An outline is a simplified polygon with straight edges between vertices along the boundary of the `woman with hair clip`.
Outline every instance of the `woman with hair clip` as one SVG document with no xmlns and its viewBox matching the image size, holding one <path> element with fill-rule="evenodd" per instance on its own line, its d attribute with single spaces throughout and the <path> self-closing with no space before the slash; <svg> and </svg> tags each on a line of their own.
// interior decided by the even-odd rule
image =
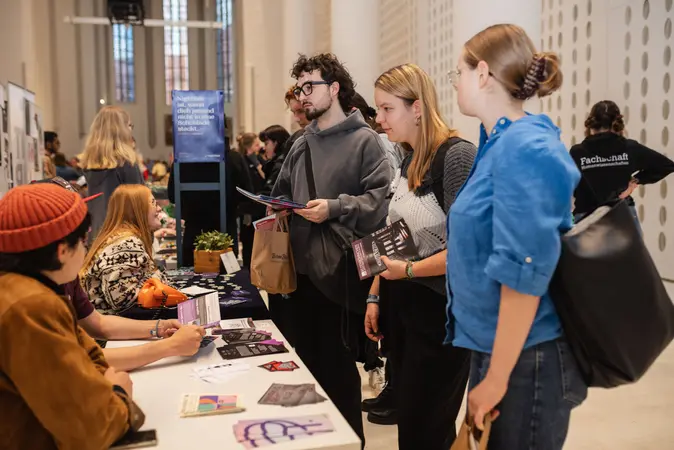
<svg viewBox="0 0 674 450">
<path fill-rule="evenodd" d="M 570 153 L 581 173 L 583 178 L 576 189 L 574 215 L 577 222 L 606 202 L 616 198 L 626 199 L 631 208 L 638 226 L 640 227 L 634 201 L 631 195 L 638 185 L 657 183 L 674 171 L 674 162 L 660 153 L 624 136 L 625 124 L 619 108 L 613 101 L 605 100 L 595 104 L 585 122 L 586 136 L 583 142 L 572 147 Z"/>
<path fill-rule="evenodd" d="M 388 269 L 374 280 L 367 303 L 365 330 L 369 338 L 376 341 L 382 338 L 379 332 L 379 295 L 388 311 L 388 333 L 395 384 L 396 405 L 398 410 L 398 440 L 400 449 L 449 449 L 456 436 L 454 426 L 462 401 L 468 374 L 469 354 L 466 350 L 443 344 L 447 298 L 445 290 L 446 230 L 446 216 L 460 187 L 467 178 L 475 156 L 475 145 L 458 138 L 457 132 L 448 128 L 440 115 L 435 88 L 429 76 L 414 63 L 391 68 L 375 81 L 375 101 L 378 109 L 377 120 L 391 141 L 400 143 L 408 152 L 394 178 L 387 222 L 391 223 L 403 219 L 408 226 L 420 256 L 411 262 L 381 258 Z"/>
<path fill-rule="evenodd" d="M 101 109 L 92 122 L 83 152 L 80 156 L 80 164 L 87 182 L 89 195 L 103 193 L 103 199 L 90 206 L 89 210 L 92 220 L 92 227 L 89 237 L 90 242 L 95 239 L 105 219 L 108 202 L 113 192 L 121 184 L 145 184 L 138 165 L 138 155 L 135 149 L 135 141 L 132 134 L 133 126 L 129 114 L 124 110 L 116 106 L 106 106 Z"/>
<path fill-rule="evenodd" d="M 580 177 L 577 169 L 560 138 L 560 131 L 547 116 L 526 114 L 523 101 L 536 95 L 543 98 L 561 87 L 562 77 L 557 54 L 539 53 L 523 29 L 517 25 L 501 24 L 485 29 L 466 42 L 455 70 L 449 74 L 457 93 L 459 110 L 465 115 L 478 118 L 482 124 L 479 150 L 471 175 L 457 196 L 448 219 L 448 253 L 447 264 L 448 290 L 451 294 L 448 310 L 447 342 L 472 351 L 468 399 L 469 418 L 482 430 L 486 414 L 494 420 L 489 441 L 489 450 L 562 450 L 567 433 L 571 410 L 586 398 L 587 388 L 564 336 L 548 288 L 560 255 L 561 237 L 572 225 L 571 198 Z"/>
<path fill-rule="evenodd" d="M 152 255 L 153 232 L 161 227 L 159 216 L 160 209 L 148 187 L 137 185 L 122 185 L 115 190 L 108 205 L 108 213 L 100 233 L 89 250 L 80 273 L 81 282 L 96 310 L 103 314 L 120 314 L 136 305 L 139 291 L 149 278 L 156 278 L 168 285 L 168 281 L 154 263 Z"/>
</svg>

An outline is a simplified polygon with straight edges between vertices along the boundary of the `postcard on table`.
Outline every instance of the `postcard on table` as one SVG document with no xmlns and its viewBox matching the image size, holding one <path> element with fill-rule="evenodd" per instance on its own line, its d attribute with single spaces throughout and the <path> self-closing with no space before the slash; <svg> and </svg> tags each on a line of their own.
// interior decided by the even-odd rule
<svg viewBox="0 0 674 450">
<path fill-rule="evenodd" d="M 221 260 L 225 269 L 228 274 L 232 274 L 241 270 L 241 268 L 235 255 L 233 251 L 229 251 L 220 255 Z"/>
<path fill-rule="evenodd" d="M 221 320 L 219 325 L 222 330 L 232 330 L 251 329 L 255 328 L 254 322 L 252 318 L 241 318 L 238 319 Z"/>
<path fill-rule="evenodd" d="M 218 414 L 225 414 L 246 411 L 236 395 L 215 395 L 185 394 L 183 398 L 180 416 L 184 418 Z"/>
<path fill-rule="evenodd" d="M 220 321 L 221 317 L 218 292 L 214 292 L 178 304 L 178 320 L 183 324 L 190 324 L 199 325 L 205 327 L 209 327 L 217 325 Z"/>
</svg>

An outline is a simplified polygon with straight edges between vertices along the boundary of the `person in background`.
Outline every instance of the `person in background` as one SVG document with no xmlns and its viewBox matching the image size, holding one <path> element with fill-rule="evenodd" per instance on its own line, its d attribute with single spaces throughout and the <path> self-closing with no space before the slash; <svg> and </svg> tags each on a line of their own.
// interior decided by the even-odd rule
<svg viewBox="0 0 674 450">
<path fill-rule="evenodd" d="M 375 278 L 368 301 L 365 329 L 371 339 L 378 341 L 379 295 L 383 304 L 389 309 L 388 338 L 390 342 L 390 356 L 396 381 L 395 391 L 398 414 L 398 440 L 400 449 L 449 449 L 456 437 L 455 422 L 462 403 L 469 370 L 470 351 L 444 344 L 447 301 L 445 271 L 447 252 L 446 218 L 459 190 L 469 175 L 476 153 L 475 145 L 459 138 L 456 130 L 449 129 L 441 117 L 435 88 L 428 74 L 414 64 L 403 64 L 385 72 L 375 81 L 375 99 L 378 110 L 377 120 L 391 141 L 401 143 L 407 155 L 397 171 L 392 186 L 392 196 L 389 206 L 388 223 L 405 220 L 418 252 L 418 257 L 408 261 L 392 260 L 382 257 L 387 270 Z M 368 420 L 376 422 L 382 416 L 376 408 L 368 414 Z"/>
<path fill-rule="evenodd" d="M 166 163 L 161 162 L 156 162 L 152 167 L 152 182 L 161 186 L 168 186 L 169 174 Z"/>
<path fill-rule="evenodd" d="M 586 398 L 587 388 L 566 340 L 548 288 L 561 252 L 561 235 L 572 227 L 571 205 L 572 196 L 580 178 L 579 171 L 560 139 L 560 131 L 546 115 L 528 115 L 524 109 L 524 101 L 534 96 L 543 97 L 561 88 L 562 77 L 558 55 L 547 52 L 539 53 L 525 31 L 517 25 L 501 24 L 486 28 L 465 43 L 456 70 L 449 73 L 457 92 L 459 110 L 465 115 L 478 118 L 482 124 L 478 155 L 470 176 L 452 206 L 448 221 L 447 291 L 450 295 L 446 342 L 472 351 L 467 410 L 478 429 L 483 429 L 485 416 L 489 413 L 494 420 L 489 441 L 489 450 L 561 450 L 567 434 L 571 410 Z"/>
<path fill-rule="evenodd" d="M 264 184 L 262 188 L 261 193 L 265 195 L 270 195 L 276 181 L 288 154 L 289 149 L 288 142 L 290 135 L 286 129 L 279 125 L 273 125 L 260 132 L 260 139 L 264 144 L 264 149 L 267 157 L 267 161 L 263 168 L 265 175 Z M 271 318 L 285 337 L 291 344 L 293 341 L 293 330 L 287 325 L 288 319 L 286 318 L 287 310 L 285 306 L 288 299 L 288 295 L 278 294 L 268 294 L 268 306 Z"/>
<path fill-rule="evenodd" d="M 657 183 L 674 171 L 674 162 L 666 156 L 635 141 L 624 137 L 625 124 L 619 108 L 613 101 L 605 100 L 595 104 L 585 122 L 586 136 L 583 142 L 572 147 L 570 153 L 582 175 L 582 179 L 575 191 L 575 202 L 574 215 L 577 222 L 603 204 L 615 198 L 625 198 L 631 208 L 636 224 L 640 227 L 634 199 L 630 196 L 639 185 Z"/>
<path fill-rule="evenodd" d="M 65 155 L 59 152 L 54 154 L 53 158 L 53 162 L 55 166 L 56 172 L 56 176 L 60 177 L 64 179 L 69 182 L 76 182 L 80 178 L 80 174 L 71 166 L 68 163 Z"/>
<path fill-rule="evenodd" d="M 147 165 L 145 160 L 141 153 L 138 151 L 135 138 L 134 137 L 133 141 L 137 156 L 137 164 L 142 177 L 145 183 L 149 180 L 150 172 Z"/>
<path fill-rule="evenodd" d="M 253 222 L 265 216 L 265 206 L 253 201 L 249 201 L 242 204 L 239 212 L 240 236 L 242 247 L 242 260 L 244 268 L 249 268 L 252 257 L 252 251 L 255 232 Z M 253 193 L 258 194 L 263 192 L 265 184 L 265 174 L 262 166 L 262 162 L 258 154 L 261 147 L 260 141 L 255 133 L 244 133 L 241 137 L 239 144 L 239 152 L 245 159 L 247 163 L 249 176 L 252 183 Z"/>
<path fill-rule="evenodd" d="M 287 143 L 291 136 L 286 129 L 279 125 L 272 125 L 260 133 L 260 138 L 264 144 L 264 148 L 267 159 L 266 163 L 263 167 L 263 171 L 265 175 L 265 181 L 262 192 L 269 196 L 278 177 L 289 150 Z"/>
<path fill-rule="evenodd" d="M 304 134 L 305 128 L 310 122 L 307 118 L 304 110 L 301 104 L 294 95 L 294 90 L 297 86 L 293 85 L 286 91 L 284 100 L 288 108 L 293 113 L 293 120 L 298 124 L 299 128 L 291 134 L 290 138 L 287 140 L 285 153 L 287 154 L 297 139 Z"/>
<path fill-rule="evenodd" d="M 80 170 L 80 161 L 78 157 L 76 155 L 69 160 L 69 165 L 79 172 Z"/>
<path fill-rule="evenodd" d="M 372 342 L 367 336 L 363 335 L 363 356 L 364 369 L 369 373 L 369 383 L 374 392 L 380 392 L 376 397 L 362 400 L 361 408 L 364 412 L 368 412 L 367 421 L 381 425 L 395 425 L 397 421 L 397 409 L 395 405 L 393 375 L 393 369 L 391 364 L 389 340 L 382 340 L 380 344 Z M 402 162 L 404 150 L 396 143 L 392 143 L 376 120 L 377 111 L 370 106 L 362 96 L 356 92 L 351 101 L 350 111 L 359 110 L 370 127 L 377 132 L 386 151 L 391 167 L 391 180 L 393 180 L 396 170 Z M 381 360 L 380 355 L 387 356 L 386 363 Z M 382 328 L 385 329 L 388 321 L 384 319 Z M 370 414 L 373 409 L 378 412 Z M 384 307 L 384 317 L 386 312 Z"/>
<path fill-rule="evenodd" d="M 108 448 L 128 431 L 136 431 L 144 424 L 144 414 L 133 402 L 132 382 L 127 373 L 111 368 L 100 348 L 73 320 L 73 306 L 64 295 L 63 285 L 75 280 L 86 253 L 85 242 L 90 223 L 87 207 L 79 195 L 49 183 L 23 185 L 12 189 L 0 201 L 0 411 L 4 412 L 0 425 L 0 448 L 8 450 L 60 448 L 90 450 Z"/>
<path fill-rule="evenodd" d="M 50 131 L 44 131 L 44 145 L 45 147 L 43 157 L 43 178 L 53 178 L 56 174 L 56 170 L 53 161 L 53 156 L 60 151 L 60 141 L 56 132 Z"/>
<path fill-rule="evenodd" d="M 308 118 L 313 120 L 303 135 L 293 144 L 272 192 L 272 196 L 307 204 L 307 208 L 295 210 L 290 227 L 290 237 L 297 276 L 297 290 L 291 295 L 287 305 L 291 320 L 288 326 L 294 329 L 294 344 L 296 351 L 365 445 L 361 410 L 361 382 L 349 344 L 355 340 L 356 329 L 345 324 L 362 320 L 357 308 L 335 292 L 339 287 L 328 281 L 310 277 L 315 258 L 328 258 L 320 233 L 311 230 L 322 224 L 343 235 L 370 234 L 385 225 L 387 209 L 386 197 L 390 183 L 390 165 L 377 135 L 364 120 L 359 111 L 352 112 L 347 116 L 344 111 L 349 111 L 354 93 L 354 83 L 346 68 L 333 54 L 321 54 L 311 57 L 301 55 L 294 65 L 292 75 L 297 81 L 295 96 L 302 104 Z M 317 198 L 312 200 L 307 179 L 306 154 L 310 151 Z M 318 320 L 322 325 L 319 333 L 306 324 Z"/>
<path fill-rule="evenodd" d="M 101 313 L 119 315 L 137 304 L 139 290 L 149 278 L 156 278 L 168 285 L 168 280 L 156 266 L 152 257 L 153 232 L 161 228 L 159 217 L 160 210 L 149 188 L 143 185 L 123 185 L 118 187 L 110 198 L 107 215 L 99 235 L 89 250 L 80 274 L 82 284 L 95 308 Z"/>
<path fill-rule="evenodd" d="M 126 184 L 144 184 L 138 165 L 138 156 L 135 150 L 135 141 L 132 134 L 133 126 L 129 114 L 124 110 L 116 106 L 105 106 L 98 113 L 92 122 L 83 152 L 80 156 L 80 163 L 87 181 L 89 195 L 103 193 L 103 200 L 91 205 L 89 211 L 92 217 L 92 228 L 89 238 L 92 242 L 96 237 L 105 219 L 109 200 L 117 187 Z"/>
<path fill-rule="evenodd" d="M 300 129 L 304 129 L 310 122 L 302 105 L 299 100 L 295 97 L 294 92 L 296 85 L 292 85 L 286 92 L 284 98 L 286 105 L 293 115 L 294 122 L 296 122 Z"/>
</svg>

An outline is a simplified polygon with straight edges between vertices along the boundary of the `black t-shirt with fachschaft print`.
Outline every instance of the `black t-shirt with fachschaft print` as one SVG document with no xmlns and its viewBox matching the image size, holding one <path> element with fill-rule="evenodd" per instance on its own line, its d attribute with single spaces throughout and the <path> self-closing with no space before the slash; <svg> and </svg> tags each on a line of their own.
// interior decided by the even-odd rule
<svg viewBox="0 0 674 450">
<path fill-rule="evenodd" d="M 603 203 L 616 197 L 627 188 L 632 177 L 636 179 L 639 184 L 649 184 L 658 182 L 674 171 L 674 162 L 664 155 L 635 141 L 611 132 L 604 132 L 587 137 L 583 142 L 571 148 L 570 153 L 583 176 L 575 192 L 575 207 L 574 214 L 586 214 L 591 212 Z M 633 198 L 628 198 L 629 204 L 634 205 Z"/>
</svg>

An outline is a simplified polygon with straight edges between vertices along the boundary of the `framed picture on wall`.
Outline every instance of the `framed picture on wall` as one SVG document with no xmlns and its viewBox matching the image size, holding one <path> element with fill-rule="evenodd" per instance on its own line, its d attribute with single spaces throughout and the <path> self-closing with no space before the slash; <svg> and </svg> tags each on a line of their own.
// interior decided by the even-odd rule
<svg viewBox="0 0 674 450">
<path fill-rule="evenodd" d="M 165 145 L 169 146 L 173 146 L 173 123 L 172 114 L 166 114 L 165 117 Z"/>
</svg>

